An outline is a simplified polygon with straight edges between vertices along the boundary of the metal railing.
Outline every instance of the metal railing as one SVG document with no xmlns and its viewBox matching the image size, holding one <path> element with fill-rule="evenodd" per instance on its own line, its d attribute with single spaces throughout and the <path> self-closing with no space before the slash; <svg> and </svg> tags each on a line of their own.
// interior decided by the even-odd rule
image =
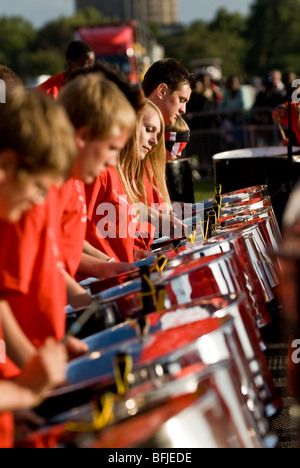
<svg viewBox="0 0 300 468">
<path fill-rule="evenodd" d="M 274 108 L 254 108 L 248 111 L 223 111 L 219 110 L 207 112 L 187 113 L 184 117 L 191 129 L 191 139 L 185 150 L 185 156 L 192 158 L 193 163 L 197 168 L 201 175 L 206 175 L 211 176 L 213 172 L 212 156 L 218 153 L 242 148 L 272 146 L 276 146 L 281 144 L 281 137 L 277 126 L 272 122 L 271 113 Z"/>
</svg>

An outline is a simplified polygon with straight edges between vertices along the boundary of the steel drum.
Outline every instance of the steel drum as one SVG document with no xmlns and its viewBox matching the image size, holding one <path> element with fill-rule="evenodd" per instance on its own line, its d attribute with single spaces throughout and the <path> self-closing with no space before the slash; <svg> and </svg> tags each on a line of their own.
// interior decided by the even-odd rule
<svg viewBox="0 0 300 468">
<path fill-rule="evenodd" d="M 167 254 L 170 262 L 170 257 L 175 261 L 180 262 L 182 256 L 189 253 L 196 258 L 207 255 L 223 252 L 227 252 L 234 249 L 236 261 L 240 266 L 240 276 L 244 283 L 249 302 L 252 306 L 254 316 L 258 326 L 260 328 L 270 323 L 272 319 L 266 306 L 266 301 L 270 300 L 274 297 L 270 287 L 267 276 L 262 268 L 257 272 L 255 267 L 260 260 L 260 256 L 251 234 L 231 231 L 231 232 L 217 235 L 203 242 L 196 242 L 192 245 L 187 243 L 179 248 L 177 254 L 171 253 Z M 267 290 L 268 295 L 264 294 Z"/>
<path fill-rule="evenodd" d="M 299 176 L 299 157 L 295 156 L 299 153 L 300 148 L 294 147 L 293 168 L 291 171 L 286 148 L 282 146 L 272 146 L 274 147 L 251 148 L 240 149 L 217 154 L 213 156 L 213 160 L 215 179 L 215 184 L 221 184 L 225 192 L 232 191 L 260 184 L 267 185 L 270 195 L 273 199 L 274 209 L 279 225 L 281 225 L 282 216 L 290 193 L 291 187 L 295 182 Z"/>
<path fill-rule="evenodd" d="M 278 250 L 278 246 L 277 239 L 274 239 L 272 235 L 273 230 L 271 222 L 268 217 L 262 218 L 249 216 L 244 219 L 243 222 L 229 225 L 222 227 L 216 227 L 215 234 L 222 234 L 230 232 L 240 233 L 244 236 L 249 236 L 249 232 L 255 245 L 255 250 L 258 252 L 259 256 L 253 264 L 259 278 L 261 278 L 261 284 L 263 288 L 266 299 L 269 302 L 274 299 L 274 290 L 280 283 L 279 279 L 282 267 L 281 262 L 276 260 L 276 259 L 268 253 L 271 248 L 274 251 Z M 251 256 L 254 260 L 253 250 L 249 244 L 251 251 Z M 263 280 L 266 276 L 268 279 L 268 284 Z M 268 237 L 270 233 L 272 240 Z"/>
<path fill-rule="evenodd" d="M 257 186 L 249 187 L 242 189 L 230 192 L 224 193 L 224 194 L 220 192 L 222 207 L 227 209 L 228 207 L 237 205 L 240 206 L 248 205 L 253 203 L 253 201 L 257 202 L 269 197 L 269 193 L 267 185 L 259 185 Z M 216 197 L 212 197 L 204 200 L 202 202 L 196 203 L 192 205 L 192 213 L 196 214 L 203 209 L 207 211 L 212 209 L 216 202 Z"/>
<path fill-rule="evenodd" d="M 146 387 L 142 385 L 130 390 L 121 398 L 114 398 L 106 421 L 95 424 L 101 419 L 96 414 L 103 415 L 103 398 L 101 405 L 102 413 L 100 413 L 96 398 L 91 402 L 63 413 L 49 420 L 46 426 L 30 435 L 27 439 L 18 444 L 18 448 L 46 447 L 107 448 L 247 448 L 266 446 L 270 447 L 276 445 L 276 437 L 270 433 L 262 439 L 260 434 L 255 435 L 251 426 L 252 438 L 243 429 L 250 427 L 246 415 L 243 411 L 243 403 L 234 387 L 233 396 L 237 396 L 239 418 L 239 427 L 231 413 L 231 409 L 219 390 L 222 381 L 228 391 L 235 381 L 231 367 L 231 363 L 229 359 L 213 365 L 190 368 L 186 374 L 178 377 L 158 388 L 154 386 Z M 112 399 L 106 395 L 104 402 Z M 231 380 L 228 388 L 228 375 Z"/>
<path fill-rule="evenodd" d="M 235 331 L 234 319 L 230 316 L 222 317 L 212 317 L 171 329 L 158 331 L 153 334 L 146 336 L 141 340 L 137 338 L 95 351 L 84 357 L 75 360 L 68 365 L 68 385 L 53 392 L 51 398 L 41 406 L 45 409 L 50 403 L 50 414 L 59 413 L 60 408 L 68 409 L 68 405 L 80 405 L 88 402 L 83 400 L 89 398 L 96 392 L 103 394 L 109 390 L 119 388 L 116 370 L 116 360 L 124 361 L 124 357 L 129 357 L 132 364 L 127 374 L 127 381 L 131 389 L 143 385 L 159 388 L 167 382 L 171 382 L 193 369 L 193 366 L 201 364 L 207 366 L 221 362 L 232 358 L 232 367 L 230 371 L 223 369 L 218 385 L 219 391 L 228 405 L 232 417 L 248 445 L 253 443 L 253 437 L 267 438 L 269 434 L 269 427 L 258 402 L 252 407 L 254 395 L 247 392 L 252 382 L 248 380 L 249 386 L 244 388 L 247 382 L 245 378 L 247 366 L 243 367 L 239 362 L 244 356 L 238 336 Z M 39 413 L 45 416 L 45 411 L 40 407 Z"/>
<path fill-rule="evenodd" d="M 255 384 L 257 393 L 266 407 L 266 411 L 268 416 L 275 414 L 281 406 L 281 401 L 275 389 L 272 377 L 260 345 L 260 336 L 255 325 L 245 293 L 225 295 L 216 295 L 206 298 L 202 298 L 186 304 L 173 307 L 147 316 L 150 324 L 150 334 L 161 328 L 171 328 L 212 316 L 221 317 L 226 314 L 232 315 L 235 320 L 235 325 L 243 350 L 242 352 L 246 360 L 240 368 L 241 375 L 243 367 L 250 369 L 251 377 Z M 141 333 L 135 321 L 134 324 L 128 322 L 119 325 L 110 330 L 105 331 L 91 336 L 85 340 L 92 351 L 122 341 L 133 337 Z M 248 387 L 245 383 L 244 388 Z"/>
<path fill-rule="evenodd" d="M 104 323 L 108 321 L 110 327 L 140 313 L 142 306 L 145 313 L 156 311 L 158 307 L 162 309 L 169 308 L 174 305 L 187 303 L 202 296 L 233 293 L 244 290 L 245 286 L 242 280 L 240 267 L 235 258 L 234 250 L 227 252 L 219 253 L 194 259 L 188 255 L 177 264 L 176 257 L 166 269 L 161 272 L 154 271 L 149 276 L 153 290 L 153 295 L 149 290 L 149 286 L 140 277 L 103 291 L 94 295 L 95 299 L 99 301 L 99 310 L 98 319 L 93 317 L 77 335 L 80 339 L 107 328 Z M 84 313 L 84 309 L 70 310 L 67 314 L 67 329 Z M 97 283 L 93 283 L 93 291 L 97 291 Z M 109 320 L 103 320 L 103 316 L 109 316 Z M 146 294 L 142 286 L 146 286 Z M 104 312 L 107 306 L 108 312 Z"/>
<path fill-rule="evenodd" d="M 156 311 L 159 307 L 162 309 L 191 302 L 195 299 L 206 296 L 217 294 L 226 294 L 235 293 L 239 291 L 244 291 L 244 284 L 241 277 L 239 264 L 236 262 L 234 251 L 229 251 L 194 259 L 187 257 L 185 262 L 182 258 L 180 263 L 170 267 L 159 273 L 153 273 L 149 275 L 153 286 L 153 294 L 147 289 L 143 291 L 142 280 L 138 280 L 126 283 L 123 285 L 103 292 L 96 296 L 101 302 L 106 303 L 115 302 L 123 315 L 124 319 L 133 317 L 143 309 L 145 313 Z M 155 299 L 159 294 L 162 299 L 160 303 Z M 154 293 L 155 288 L 156 296 Z"/>
<path fill-rule="evenodd" d="M 176 312 L 178 321 L 178 314 L 180 310 L 184 313 L 187 308 L 189 311 L 189 317 L 185 312 L 182 318 L 183 322 L 191 321 L 212 315 L 221 316 L 226 313 L 231 313 L 235 318 L 236 326 L 243 349 L 244 354 L 247 359 L 247 366 L 251 369 L 251 373 L 261 400 L 265 403 L 268 416 L 272 415 L 280 408 L 281 402 L 274 387 L 272 378 L 259 342 L 260 338 L 248 303 L 244 292 L 238 300 L 236 293 L 225 297 L 216 296 L 210 297 L 208 300 L 202 299 L 195 301 L 191 304 L 187 302 L 183 305 L 178 304 L 169 310 L 161 311 L 162 318 L 166 313 L 170 318 L 170 312 Z M 134 338 L 137 334 L 137 329 L 132 322 L 127 322 L 100 333 L 92 335 L 85 340 L 92 351 L 96 351 L 100 347 L 104 347 L 114 345 L 127 339 Z M 161 327 L 160 322 L 152 323 L 153 318 L 158 316 L 150 313 L 149 318 L 151 325 L 150 331 L 152 333 Z"/>
</svg>

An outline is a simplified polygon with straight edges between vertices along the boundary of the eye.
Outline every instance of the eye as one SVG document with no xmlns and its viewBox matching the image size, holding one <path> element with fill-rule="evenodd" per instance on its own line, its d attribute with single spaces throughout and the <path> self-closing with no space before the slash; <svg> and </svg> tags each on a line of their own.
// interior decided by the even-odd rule
<svg viewBox="0 0 300 468">
<path fill-rule="evenodd" d="M 155 131 L 153 127 L 149 126 L 147 127 L 146 128 L 146 132 L 149 133 L 154 133 L 154 131 Z"/>
<path fill-rule="evenodd" d="M 35 186 L 38 191 L 40 196 L 44 198 L 47 196 L 48 192 L 48 188 L 44 186 L 43 185 L 42 183 L 38 182 L 37 183 L 36 181 Z"/>
</svg>

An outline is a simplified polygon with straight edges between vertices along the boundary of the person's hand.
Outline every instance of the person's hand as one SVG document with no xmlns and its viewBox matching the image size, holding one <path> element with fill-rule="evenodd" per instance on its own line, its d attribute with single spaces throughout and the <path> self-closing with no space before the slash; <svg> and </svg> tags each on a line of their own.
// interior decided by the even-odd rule
<svg viewBox="0 0 300 468">
<path fill-rule="evenodd" d="M 89 352 L 89 348 L 87 344 L 82 340 L 75 337 L 68 337 L 65 343 L 66 348 L 69 356 L 68 356 L 70 361 L 71 360 L 84 355 L 88 353 Z"/>
<path fill-rule="evenodd" d="M 39 405 L 45 398 L 48 392 L 53 389 L 64 383 L 66 378 L 66 374 L 67 352 L 65 346 L 56 342 L 54 338 L 48 338 L 43 346 L 37 350 L 36 354 L 31 360 L 23 369 L 16 381 L 18 384 L 24 387 L 24 398 L 27 388 L 26 402 L 24 402 L 24 407 L 34 407 Z"/>
<path fill-rule="evenodd" d="M 178 157 L 178 155 L 175 156 L 173 155 L 168 151 L 166 151 L 166 163 L 176 161 Z"/>
<path fill-rule="evenodd" d="M 187 226 L 179 219 L 173 216 L 173 217 L 170 218 L 170 230 L 171 234 L 170 237 L 177 238 L 185 237 L 187 232 Z"/>
<path fill-rule="evenodd" d="M 284 117 L 287 111 L 287 106 L 284 104 L 280 104 L 282 105 L 278 105 L 272 112 L 272 116 L 273 122 L 277 125 L 282 122 L 282 120 Z"/>
<path fill-rule="evenodd" d="M 282 139 L 281 143 L 283 144 L 281 145 L 288 147 L 289 145 L 289 139 L 288 138 L 284 138 L 285 139 Z"/>
<path fill-rule="evenodd" d="M 137 261 L 154 256 L 156 254 L 150 251 L 144 250 L 134 249 L 134 260 Z"/>
<path fill-rule="evenodd" d="M 128 273 L 135 270 L 136 268 L 135 266 L 130 263 L 126 262 L 122 262 L 112 261 L 110 262 L 104 262 L 100 269 L 100 277 L 104 279 L 106 279 L 119 275 L 119 274 Z"/>
</svg>

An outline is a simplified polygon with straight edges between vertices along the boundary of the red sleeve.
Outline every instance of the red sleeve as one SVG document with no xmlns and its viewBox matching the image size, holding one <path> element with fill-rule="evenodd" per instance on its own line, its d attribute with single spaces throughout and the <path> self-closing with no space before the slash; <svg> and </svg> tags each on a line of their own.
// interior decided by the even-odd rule
<svg viewBox="0 0 300 468">
<path fill-rule="evenodd" d="M 126 195 L 117 171 L 115 168 L 110 168 L 104 173 L 102 173 L 99 179 L 99 191 L 93 203 L 93 210 L 88 209 L 87 233 L 86 240 L 93 246 L 110 257 L 112 257 L 122 262 L 134 262 L 134 239 L 129 235 L 128 228 L 134 223 L 133 218 L 129 208 Z"/>
<path fill-rule="evenodd" d="M 53 97 L 55 99 L 57 99 L 58 95 L 59 92 L 65 81 L 66 81 L 63 73 L 58 74 L 51 77 L 46 81 L 37 87 L 37 89 L 45 92 L 49 95 Z"/>
<path fill-rule="evenodd" d="M 87 217 L 90 221 L 92 218 L 95 206 L 104 201 L 107 195 L 108 185 L 108 172 L 104 170 L 97 178 L 94 183 L 89 185 L 85 185 L 85 190 L 87 210 Z"/>
<path fill-rule="evenodd" d="M 62 255 L 66 270 L 74 278 L 81 260 L 86 233 L 87 211 L 86 205 L 85 190 L 83 182 L 79 180 L 71 178 L 63 185 L 60 191 L 61 228 L 62 242 L 61 240 L 62 251 Z"/>
<path fill-rule="evenodd" d="M 0 222 L 0 291 L 6 291 L 19 292 L 26 294 L 28 290 L 35 262 L 38 252 L 40 237 L 44 226 L 45 216 L 45 209 L 43 205 L 34 207 L 27 213 L 23 217 L 17 224 L 9 224 L 4 222 Z"/>
</svg>

